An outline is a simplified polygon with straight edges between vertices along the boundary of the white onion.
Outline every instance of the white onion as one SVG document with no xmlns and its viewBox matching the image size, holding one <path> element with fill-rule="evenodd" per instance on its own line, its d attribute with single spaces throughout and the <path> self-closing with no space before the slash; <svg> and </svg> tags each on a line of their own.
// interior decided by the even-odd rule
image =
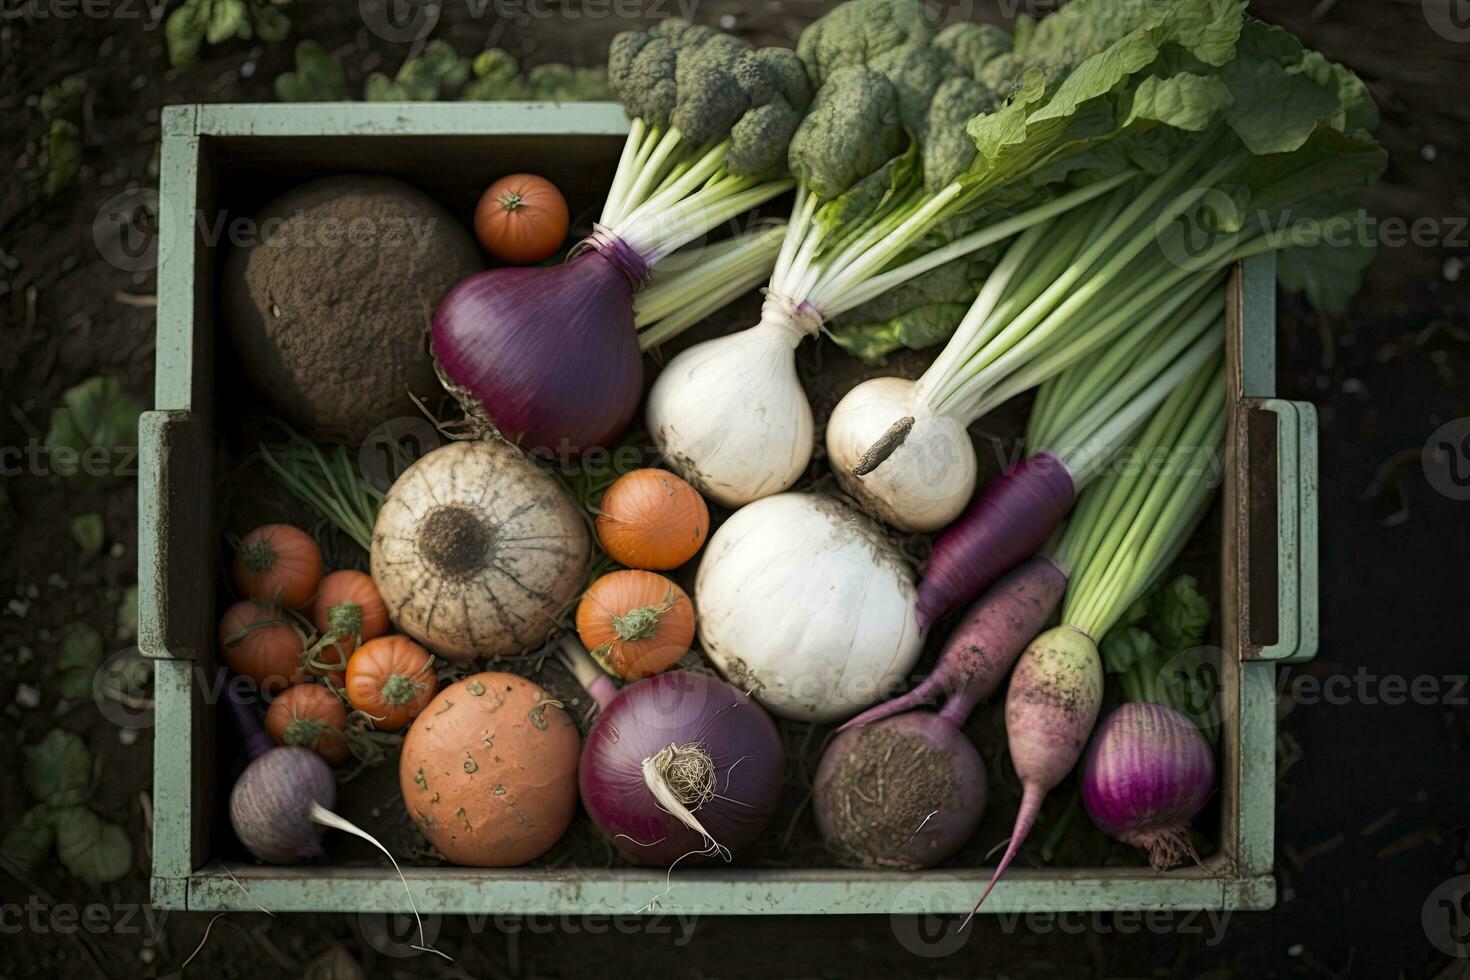
<svg viewBox="0 0 1470 980">
<path fill-rule="evenodd" d="M 759 324 L 740 332 L 696 345 L 673 358 L 660 373 L 649 394 L 646 409 L 647 428 L 670 466 L 713 501 L 735 508 L 791 487 L 806 470 L 815 444 L 812 411 L 796 372 L 794 348 L 821 322 L 815 315 L 793 310 L 790 303 L 772 294 L 766 301 Z"/>
<path fill-rule="evenodd" d="M 828 421 L 825 446 L 834 472 L 842 486 L 868 514 L 896 528 L 910 532 L 929 532 L 947 526 L 961 513 L 975 491 L 977 468 L 975 453 L 966 428 L 958 419 L 932 412 L 914 397 L 915 382 L 893 377 L 882 377 L 863 382 L 840 400 Z M 896 420 L 912 417 L 914 422 L 900 446 L 874 471 L 858 478 L 853 472 L 867 451 L 882 439 Z"/>
<path fill-rule="evenodd" d="M 828 495 L 786 493 L 765 498 L 738 511 L 710 537 L 695 585 L 701 643 L 706 655 L 732 684 L 749 692 L 775 714 L 796 720 L 829 722 L 845 718 L 887 696 L 910 671 L 921 650 L 923 636 L 916 615 L 917 594 L 912 569 L 883 530 L 867 518 Z"/>
</svg>

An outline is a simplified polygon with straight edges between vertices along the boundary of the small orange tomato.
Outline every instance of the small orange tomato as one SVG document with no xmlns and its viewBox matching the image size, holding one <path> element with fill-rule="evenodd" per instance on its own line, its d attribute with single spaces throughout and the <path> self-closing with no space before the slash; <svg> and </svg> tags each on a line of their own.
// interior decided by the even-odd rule
<svg viewBox="0 0 1470 980">
<path fill-rule="evenodd" d="M 322 556 L 316 543 L 309 534 L 293 526 L 272 523 L 253 530 L 242 539 L 234 557 L 233 576 L 237 588 L 248 598 L 279 602 L 293 609 L 303 608 L 312 601 L 322 574 Z"/>
<path fill-rule="evenodd" d="M 221 656 L 227 666 L 237 674 L 252 679 L 261 690 L 271 693 L 309 678 L 304 663 L 305 640 L 301 632 L 291 622 L 288 614 L 278 607 L 251 599 L 231 605 L 221 620 L 219 634 Z"/>
<path fill-rule="evenodd" d="M 384 635 L 389 629 L 389 619 L 385 605 L 371 577 L 363 572 L 352 570 L 339 570 L 326 575 L 321 581 L 311 609 L 312 623 L 325 642 L 336 645 L 343 657 L 350 656 L 357 643 Z"/>
<path fill-rule="evenodd" d="M 339 697 L 326 687 L 315 683 L 302 683 L 286 689 L 272 702 L 265 715 L 265 730 L 278 745 L 303 747 L 313 750 L 329 763 L 335 765 L 345 761 L 350 753 L 344 734 L 347 726 L 347 712 Z"/>
<path fill-rule="evenodd" d="M 709 515 L 706 503 L 695 488 L 674 474 L 663 469 L 647 468 L 629 472 L 618 479 L 604 495 L 596 522 L 596 531 L 603 550 L 616 561 L 632 569 L 669 570 L 684 564 L 702 547 L 709 529 Z"/>
<path fill-rule="evenodd" d="M 639 570 L 620 570 L 600 577 L 585 593 L 576 612 L 576 629 L 582 642 L 605 669 L 624 679 L 635 680 L 661 672 L 676 663 L 688 650 L 695 633 L 694 609 L 687 595 L 674 581 L 656 573 Z"/>
<path fill-rule="evenodd" d="M 363 644 L 348 661 L 345 692 L 353 707 L 372 718 L 375 729 L 394 732 L 403 728 L 418 715 L 434 696 L 438 684 L 432 656 L 426 649 L 403 635 L 391 635 L 371 640 Z"/>
<path fill-rule="evenodd" d="M 474 217 L 474 232 L 479 243 L 495 257 L 505 262 L 520 264 L 536 263 L 552 255 L 566 239 L 569 223 L 568 207 L 563 196 L 550 181 L 535 175 L 520 173 L 500 178 L 487 189 L 477 205 Z"/>
</svg>

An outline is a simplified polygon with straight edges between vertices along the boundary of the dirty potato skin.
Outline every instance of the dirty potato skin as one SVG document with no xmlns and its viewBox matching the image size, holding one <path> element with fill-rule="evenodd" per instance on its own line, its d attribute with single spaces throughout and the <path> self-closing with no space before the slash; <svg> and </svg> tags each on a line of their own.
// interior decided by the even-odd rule
<svg viewBox="0 0 1470 980">
<path fill-rule="evenodd" d="M 427 839 L 449 862 L 485 868 L 523 865 L 544 853 L 562 836 L 575 813 L 577 798 L 576 770 L 581 741 L 575 723 L 543 689 L 518 675 L 487 671 L 467 677 L 440 692 L 410 728 L 400 755 L 400 786 L 407 811 Z"/>
<path fill-rule="evenodd" d="M 439 655 L 462 662 L 517 653 L 544 642 L 553 625 L 553 617 L 578 594 L 586 578 L 591 538 L 586 522 L 559 483 L 512 446 L 497 440 L 457 442 L 438 448 L 411 465 L 390 489 L 375 524 L 371 552 L 371 573 L 393 622 L 404 632 Z"/>
<path fill-rule="evenodd" d="M 249 377 L 290 423 L 314 436 L 359 440 L 387 419 L 417 414 L 409 392 L 424 397 L 438 388 L 426 339 L 434 309 L 456 283 L 484 268 L 470 233 L 442 206 L 412 185 L 384 176 L 352 175 L 316 179 L 285 192 L 253 217 L 258 234 L 228 250 L 221 282 L 221 313 Z"/>
</svg>

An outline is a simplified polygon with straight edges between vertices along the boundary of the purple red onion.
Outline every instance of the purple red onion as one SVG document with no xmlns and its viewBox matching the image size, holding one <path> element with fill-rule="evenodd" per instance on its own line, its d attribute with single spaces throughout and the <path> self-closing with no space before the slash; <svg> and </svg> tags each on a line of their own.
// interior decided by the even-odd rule
<svg viewBox="0 0 1470 980">
<path fill-rule="evenodd" d="M 764 711 L 747 696 L 726 683 L 702 673 L 675 670 L 632 683 L 612 696 L 610 683 L 592 691 L 604 708 L 585 740 L 578 771 L 582 802 L 596 825 L 626 859 L 634 864 L 669 867 L 685 858 L 729 857 L 752 844 L 765 828 L 775 808 L 784 770 L 784 753 L 776 728 Z"/>
<path fill-rule="evenodd" d="M 1198 860 L 1190 840 L 1190 825 L 1215 790 L 1216 765 L 1209 744 L 1192 722 L 1171 708 L 1152 703 L 1129 703 L 1118 708 L 1097 727 L 1082 763 L 1081 791 L 1084 807 L 1096 826 L 1114 838 L 1147 851 L 1152 868 L 1162 871 L 1192 857 Z"/>
<path fill-rule="evenodd" d="M 561 458 L 612 444 L 632 421 L 643 389 L 643 366 L 633 314 L 633 295 L 648 279 L 648 266 L 638 254 L 614 236 L 598 234 L 587 241 L 587 249 L 561 266 L 496 268 L 469 277 L 449 292 L 434 314 L 432 348 L 443 375 L 473 415 L 485 415 L 506 438 L 545 455 Z"/>
</svg>

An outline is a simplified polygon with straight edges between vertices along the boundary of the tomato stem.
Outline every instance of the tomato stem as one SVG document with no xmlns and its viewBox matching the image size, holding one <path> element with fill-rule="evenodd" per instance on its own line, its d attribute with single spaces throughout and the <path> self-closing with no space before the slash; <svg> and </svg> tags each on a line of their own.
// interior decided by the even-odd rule
<svg viewBox="0 0 1470 980">
<path fill-rule="evenodd" d="M 511 212 L 519 208 L 523 203 L 523 198 L 521 194 L 512 191 L 508 191 L 501 194 L 498 199 L 499 203 L 505 211 Z"/>
</svg>

